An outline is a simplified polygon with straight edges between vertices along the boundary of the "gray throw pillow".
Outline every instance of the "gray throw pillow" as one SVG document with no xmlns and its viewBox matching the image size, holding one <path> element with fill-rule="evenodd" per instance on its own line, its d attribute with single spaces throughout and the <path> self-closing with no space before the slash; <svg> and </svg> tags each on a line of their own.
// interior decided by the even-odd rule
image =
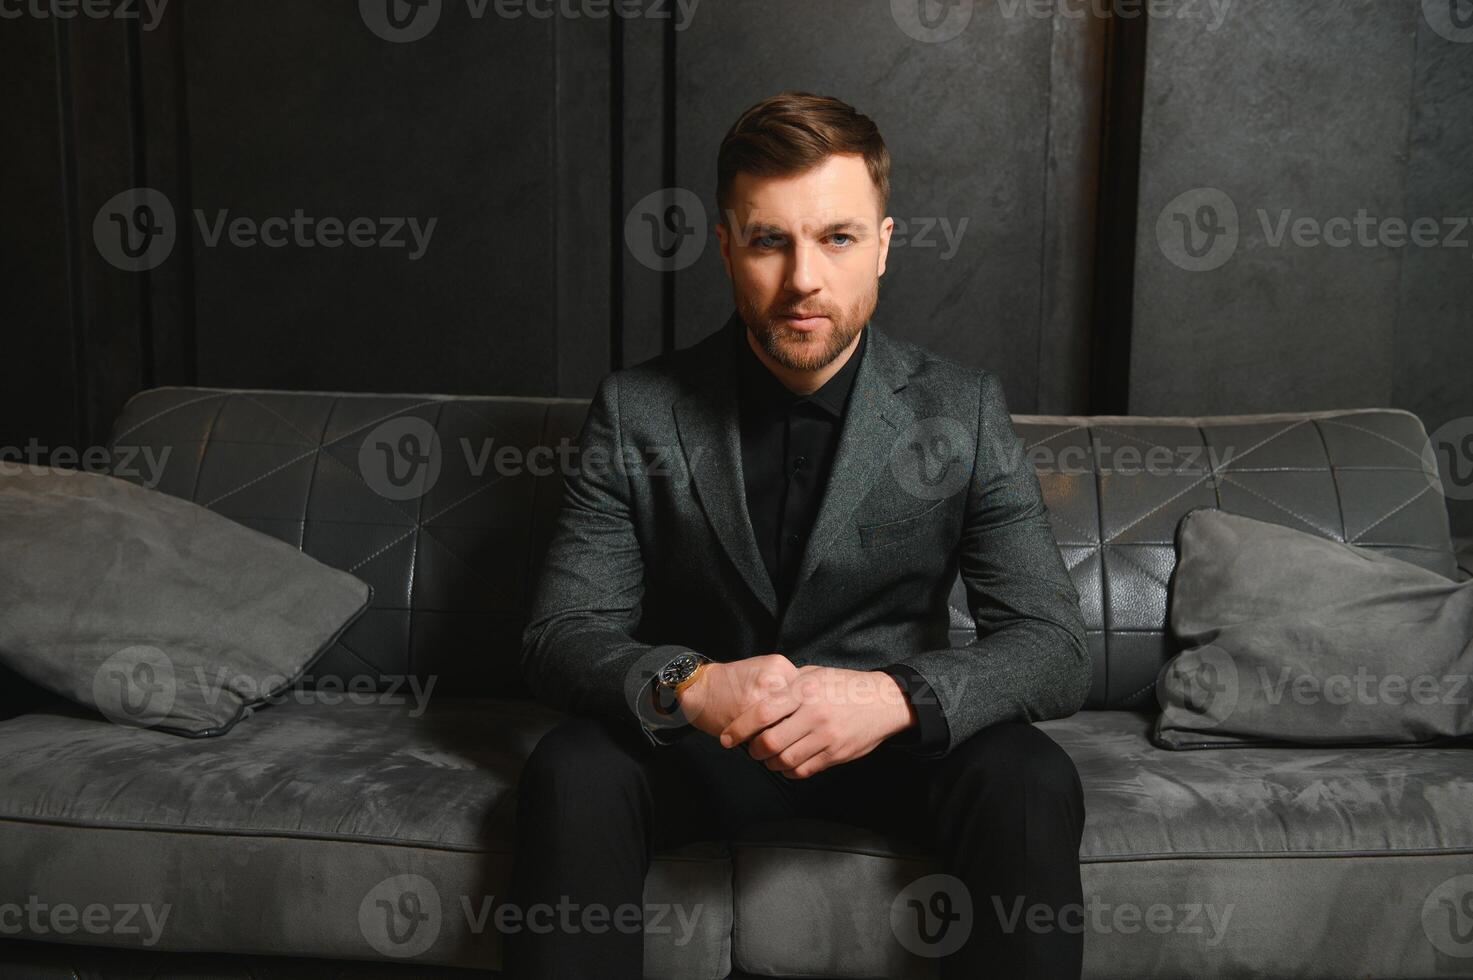
<svg viewBox="0 0 1473 980">
<path fill-rule="evenodd" d="M 0 662 L 34 684 L 99 711 L 115 722 L 193 736 L 223 735 L 249 708 L 286 689 L 368 605 L 371 588 L 351 574 L 328 567 L 286 543 L 246 527 L 194 503 L 102 474 L 42 467 L 12 467 L 0 479 Z"/>
<path fill-rule="evenodd" d="M 1184 515 L 1177 528 L 1178 560 L 1170 592 L 1170 626 L 1182 649 L 1158 674 L 1157 693 L 1162 708 L 1152 738 L 1159 747 L 1173 749 L 1250 745 L 1436 743 L 1473 735 L 1473 583 L 1459 583 L 1372 549 L 1339 543 L 1310 533 L 1210 508 L 1197 508 Z"/>
</svg>

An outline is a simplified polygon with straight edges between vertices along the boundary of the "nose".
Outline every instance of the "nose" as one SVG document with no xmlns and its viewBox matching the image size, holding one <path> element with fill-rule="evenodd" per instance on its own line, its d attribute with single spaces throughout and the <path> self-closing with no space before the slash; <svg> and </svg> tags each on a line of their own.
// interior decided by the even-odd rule
<svg viewBox="0 0 1473 980">
<path fill-rule="evenodd" d="M 799 242 L 792 248 L 786 285 L 791 292 L 806 296 L 816 291 L 821 285 L 821 279 L 818 273 L 818 264 L 822 259 L 815 255 L 811 243 Z"/>
</svg>

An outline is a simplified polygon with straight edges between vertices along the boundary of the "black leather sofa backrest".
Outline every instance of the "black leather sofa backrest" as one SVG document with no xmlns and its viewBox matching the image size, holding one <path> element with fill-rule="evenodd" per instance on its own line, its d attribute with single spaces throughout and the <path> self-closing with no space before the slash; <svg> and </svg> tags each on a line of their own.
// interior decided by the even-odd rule
<svg viewBox="0 0 1473 980">
<path fill-rule="evenodd" d="M 374 587 L 373 606 L 311 670 L 313 682 L 434 675 L 438 695 L 526 696 L 518 671 L 519 637 L 533 572 L 560 502 L 560 456 L 575 446 L 586 403 L 579 400 L 158 388 L 130 399 L 114 425 L 111 448 L 114 474 L 195 501 L 360 576 Z M 1096 668 L 1088 708 L 1152 708 L 1157 669 L 1174 652 L 1165 626 L 1177 520 L 1191 507 L 1215 506 L 1389 553 L 1452 578 L 1456 567 L 1444 501 L 1435 487 L 1435 466 L 1424 428 L 1414 415 L 1397 409 L 1178 419 L 1013 416 L 1038 472 L 1058 542 L 1079 590 Z M 953 593 L 952 636 L 961 645 L 974 635 L 958 581 Z"/>
</svg>

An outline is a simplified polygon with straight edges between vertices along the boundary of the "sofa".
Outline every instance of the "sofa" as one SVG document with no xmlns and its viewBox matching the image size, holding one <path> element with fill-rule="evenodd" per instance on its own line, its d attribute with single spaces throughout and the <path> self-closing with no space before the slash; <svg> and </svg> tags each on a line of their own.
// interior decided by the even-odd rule
<svg viewBox="0 0 1473 980">
<path fill-rule="evenodd" d="M 560 715 L 529 700 L 518 666 L 523 613 L 560 498 L 559 448 L 575 445 L 586 402 L 566 399 L 363 394 L 167 387 L 137 393 L 116 418 L 108 448 L 113 474 L 200 503 L 371 583 L 373 604 L 312 666 L 292 693 L 260 707 L 223 737 L 195 739 L 115 725 L 75 705 L 12 685 L 0 741 L 0 976 L 462 977 L 500 969 L 501 937 L 486 913 L 505 890 L 516 840 L 514 793 L 521 762 Z M 1044 490 L 1053 530 L 1080 593 L 1095 674 L 1084 711 L 1039 723 L 1076 761 L 1088 811 L 1082 844 L 1087 977 L 1473 977 L 1473 755 L 1467 748 L 1258 748 L 1173 752 L 1152 746 L 1155 677 L 1174 651 L 1167 615 L 1176 522 L 1191 507 L 1215 506 L 1349 542 L 1465 581 L 1473 562 L 1455 551 L 1423 424 L 1405 410 L 1369 409 L 1199 418 L 1013 416 Z M 937 869 L 925 846 L 846 825 L 805 821 L 754 827 L 738 841 L 706 840 L 656 857 L 645 900 L 691 911 L 687 926 L 646 934 L 646 977 L 935 977 L 938 960 L 911 951 L 890 926 L 898 893 Z M 949 612 L 955 644 L 976 638 L 957 582 Z"/>
</svg>

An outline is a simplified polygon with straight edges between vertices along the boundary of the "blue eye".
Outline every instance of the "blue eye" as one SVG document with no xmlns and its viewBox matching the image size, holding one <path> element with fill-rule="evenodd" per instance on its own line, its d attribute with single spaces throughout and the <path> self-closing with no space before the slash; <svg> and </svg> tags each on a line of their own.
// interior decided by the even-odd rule
<svg viewBox="0 0 1473 980">
<path fill-rule="evenodd" d="M 758 237 L 755 241 L 756 247 L 767 248 L 771 248 L 776 246 L 777 240 L 777 236 L 769 235 L 764 235 Z"/>
<path fill-rule="evenodd" d="M 846 233 L 837 233 L 834 238 L 843 238 L 850 239 L 851 241 L 855 240 L 853 236 Z"/>
</svg>

